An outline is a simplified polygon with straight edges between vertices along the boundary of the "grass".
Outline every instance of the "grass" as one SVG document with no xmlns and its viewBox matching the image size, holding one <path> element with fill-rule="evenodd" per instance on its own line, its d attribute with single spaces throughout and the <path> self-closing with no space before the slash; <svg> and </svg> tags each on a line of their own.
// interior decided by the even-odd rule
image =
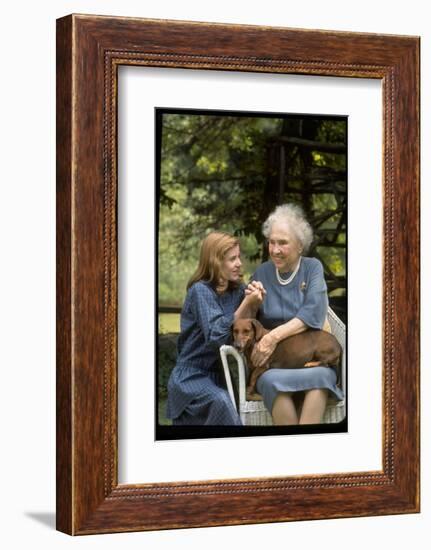
<svg viewBox="0 0 431 550">
<path fill-rule="evenodd" d="M 180 333 L 180 314 L 165 313 L 161 313 L 159 316 L 159 334 L 172 333 Z"/>
<path fill-rule="evenodd" d="M 171 420 L 166 418 L 166 407 L 167 399 L 165 398 L 160 398 L 159 396 L 158 411 L 158 421 L 159 425 L 169 425 L 173 424 Z"/>
</svg>

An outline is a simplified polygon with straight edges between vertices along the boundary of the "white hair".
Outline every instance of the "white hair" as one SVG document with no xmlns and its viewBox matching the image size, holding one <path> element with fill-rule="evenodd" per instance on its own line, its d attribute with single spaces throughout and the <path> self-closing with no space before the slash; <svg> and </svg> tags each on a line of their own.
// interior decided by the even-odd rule
<svg viewBox="0 0 431 550">
<path fill-rule="evenodd" d="M 313 231 L 305 216 L 301 207 L 293 204 L 284 204 L 276 207 L 276 209 L 271 213 L 263 224 L 262 229 L 263 235 L 268 239 L 272 230 L 273 223 L 279 223 L 285 225 L 295 236 L 301 245 L 305 255 L 308 251 L 313 239 Z"/>
</svg>

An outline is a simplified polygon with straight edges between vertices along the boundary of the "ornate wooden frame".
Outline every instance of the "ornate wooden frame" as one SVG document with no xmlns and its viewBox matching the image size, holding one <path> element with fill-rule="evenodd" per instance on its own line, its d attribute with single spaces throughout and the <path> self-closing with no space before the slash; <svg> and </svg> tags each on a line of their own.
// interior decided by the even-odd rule
<svg viewBox="0 0 431 550">
<path fill-rule="evenodd" d="M 70 534 L 81 534 L 237 524 L 419 512 L 419 38 L 412 37 L 186 22 L 72 15 L 57 21 L 57 446 L 57 529 Z M 117 67 L 124 65 L 335 76 L 381 79 L 383 86 L 384 167 L 383 180 L 384 213 L 383 411 L 382 471 L 200 482 L 118 485 L 117 472 L 117 270 L 116 235 Z"/>
</svg>

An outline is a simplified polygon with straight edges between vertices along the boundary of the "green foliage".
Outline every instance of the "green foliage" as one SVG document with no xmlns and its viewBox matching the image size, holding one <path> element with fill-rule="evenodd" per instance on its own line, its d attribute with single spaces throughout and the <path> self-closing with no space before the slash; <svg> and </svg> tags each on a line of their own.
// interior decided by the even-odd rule
<svg viewBox="0 0 431 550">
<path fill-rule="evenodd" d="M 158 390 L 159 398 L 167 396 L 167 383 L 172 370 L 174 368 L 176 360 L 176 343 L 177 337 L 173 334 L 164 334 L 159 336 L 158 344 L 159 348 L 158 353 Z"/>
<path fill-rule="evenodd" d="M 158 402 L 158 421 L 159 425 L 166 425 L 164 426 L 172 425 L 172 421 L 171 420 L 166 418 L 166 410 L 167 398 L 163 396 L 164 397 L 160 396 Z"/>
</svg>

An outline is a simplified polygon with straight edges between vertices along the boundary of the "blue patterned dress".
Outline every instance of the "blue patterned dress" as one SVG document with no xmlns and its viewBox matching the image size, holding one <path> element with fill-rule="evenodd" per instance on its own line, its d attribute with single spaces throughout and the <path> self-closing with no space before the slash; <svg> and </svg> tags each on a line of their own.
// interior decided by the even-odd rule
<svg viewBox="0 0 431 550">
<path fill-rule="evenodd" d="M 281 285 L 277 279 L 275 265 L 270 261 L 262 263 L 253 275 L 252 280 L 261 281 L 267 292 L 265 299 L 259 310 L 257 317 L 266 329 L 272 329 L 296 317 L 303 321 L 308 327 L 319 329 L 323 327 L 327 313 L 328 307 L 327 289 L 322 265 L 316 258 L 302 257 L 300 267 L 294 279 L 287 285 Z M 257 390 L 262 395 L 266 408 L 271 412 L 277 392 L 294 392 L 308 390 L 315 388 L 327 388 L 336 400 L 340 400 L 344 398 L 342 390 L 336 385 L 336 373 L 334 369 L 321 366 L 308 369 L 270 369 L 259 377 L 257 383 Z M 284 280 L 291 274 L 282 274 Z"/>
<path fill-rule="evenodd" d="M 231 325 L 234 319 L 234 314 L 244 297 L 244 286 L 234 290 L 229 290 L 220 295 L 206 282 L 198 281 L 188 290 L 181 314 L 181 331 L 178 341 L 178 352 L 177 361 L 168 382 L 168 394 L 167 417 L 172 419 L 174 425 L 241 425 L 240 419 L 224 386 L 224 381 L 219 366 L 219 347 L 229 342 Z"/>
</svg>

